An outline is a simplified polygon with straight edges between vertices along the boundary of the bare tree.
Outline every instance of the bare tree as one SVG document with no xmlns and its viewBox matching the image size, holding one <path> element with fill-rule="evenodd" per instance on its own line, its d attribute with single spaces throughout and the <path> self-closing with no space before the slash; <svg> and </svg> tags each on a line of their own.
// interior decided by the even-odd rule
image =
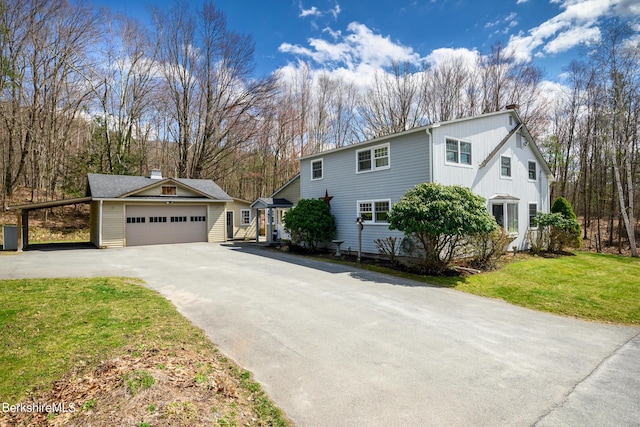
<svg viewBox="0 0 640 427">
<path fill-rule="evenodd" d="M 408 63 L 394 63 L 390 73 L 380 71 L 376 73 L 373 84 L 363 98 L 359 111 L 361 119 L 361 132 L 367 139 L 404 131 L 427 123 L 424 98 L 421 94 L 421 88 L 424 87 L 420 80 L 422 74 L 418 73 L 415 67 Z"/>
</svg>

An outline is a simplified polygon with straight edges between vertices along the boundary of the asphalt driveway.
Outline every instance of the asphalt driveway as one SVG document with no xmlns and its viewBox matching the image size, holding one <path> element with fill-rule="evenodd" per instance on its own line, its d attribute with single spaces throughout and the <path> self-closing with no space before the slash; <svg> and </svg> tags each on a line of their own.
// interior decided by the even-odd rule
<svg viewBox="0 0 640 427">
<path fill-rule="evenodd" d="M 497 426 L 565 426 L 640 425 L 640 328 L 592 323 L 545 314 L 452 290 L 425 286 L 414 282 L 270 251 L 258 247 L 200 243 L 102 250 L 86 249 L 51 251 L 30 251 L 16 256 L 0 256 L 0 278 L 93 276 L 114 275 L 139 277 L 172 301 L 185 316 L 205 331 L 227 355 L 252 372 L 276 403 L 300 426 L 476 425 Z"/>
</svg>

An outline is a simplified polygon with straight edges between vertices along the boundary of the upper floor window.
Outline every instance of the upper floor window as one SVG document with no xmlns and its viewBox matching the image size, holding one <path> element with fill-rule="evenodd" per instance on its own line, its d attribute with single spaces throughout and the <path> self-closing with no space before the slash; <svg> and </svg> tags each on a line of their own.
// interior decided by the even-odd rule
<svg viewBox="0 0 640 427">
<path fill-rule="evenodd" d="M 511 158 L 507 156 L 501 156 L 501 176 L 504 177 L 510 177 L 512 176 L 511 169 Z"/>
<path fill-rule="evenodd" d="M 387 220 L 390 209 L 390 200 L 376 200 L 358 201 L 358 211 L 357 215 L 362 218 L 364 222 L 376 224 L 387 224 Z"/>
<path fill-rule="evenodd" d="M 357 151 L 357 172 L 365 172 L 369 171 L 387 169 L 390 167 L 389 154 L 389 144 L 382 145 Z"/>
<path fill-rule="evenodd" d="M 472 165 L 472 151 L 471 144 L 472 143 L 450 138 L 446 138 L 446 161 L 450 163 L 456 163 L 466 165 Z"/>
<path fill-rule="evenodd" d="M 177 195 L 177 187 L 175 186 L 162 186 L 161 189 L 161 194 L 164 195 Z"/>
<path fill-rule="evenodd" d="M 324 160 L 320 159 L 319 160 L 315 160 L 311 162 L 311 179 L 314 180 L 318 180 L 323 178 L 323 161 Z"/>
<path fill-rule="evenodd" d="M 536 180 L 537 178 L 537 166 L 536 162 L 532 161 L 529 161 L 528 164 L 528 176 L 529 180 Z"/>
<path fill-rule="evenodd" d="M 251 221 L 251 210 L 247 209 L 243 209 L 242 211 L 241 209 L 241 219 L 240 224 L 243 225 L 250 225 Z"/>
</svg>

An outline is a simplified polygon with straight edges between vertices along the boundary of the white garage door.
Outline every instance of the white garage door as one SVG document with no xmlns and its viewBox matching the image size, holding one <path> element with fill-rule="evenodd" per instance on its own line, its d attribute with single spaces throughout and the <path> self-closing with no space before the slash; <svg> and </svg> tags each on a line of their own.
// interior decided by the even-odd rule
<svg viewBox="0 0 640 427">
<path fill-rule="evenodd" d="M 176 243 L 201 242 L 207 242 L 207 233 L 206 206 L 188 206 L 170 205 L 154 206 L 132 205 L 126 207 L 126 246 L 131 246 Z"/>
</svg>

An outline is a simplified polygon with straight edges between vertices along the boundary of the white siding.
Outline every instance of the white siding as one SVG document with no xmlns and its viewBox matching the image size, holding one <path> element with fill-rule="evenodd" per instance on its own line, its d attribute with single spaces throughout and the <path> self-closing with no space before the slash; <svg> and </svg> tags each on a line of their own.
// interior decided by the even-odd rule
<svg viewBox="0 0 640 427">
<path fill-rule="evenodd" d="M 471 188 L 473 192 L 487 199 L 487 209 L 490 209 L 489 198 L 497 194 L 509 195 L 518 198 L 518 235 L 513 244 L 522 249 L 527 245 L 526 239 L 528 226 L 528 203 L 537 203 L 539 211 L 549 212 L 549 184 L 548 179 L 534 153 L 531 144 L 516 146 L 517 133 L 513 135 L 490 160 L 483 168 L 478 167 L 503 139 L 517 124 L 509 125 L 509 114 L 498 115 L 441 126 L 433 129 L 433 164 L 435 181 L 447 185 L 461 185 Z M 472 163 L 471 167 L 446 163 L 446 137 L 460 138 L 472 142 Z M 500 156 L 507 156 L 511 158 L 511 178 L 501 177 Z M 528 164 L 529 160 L 535 160 L 538 168 L 538 178 L 535 182 L 528 179 Z"/>
</svg>

